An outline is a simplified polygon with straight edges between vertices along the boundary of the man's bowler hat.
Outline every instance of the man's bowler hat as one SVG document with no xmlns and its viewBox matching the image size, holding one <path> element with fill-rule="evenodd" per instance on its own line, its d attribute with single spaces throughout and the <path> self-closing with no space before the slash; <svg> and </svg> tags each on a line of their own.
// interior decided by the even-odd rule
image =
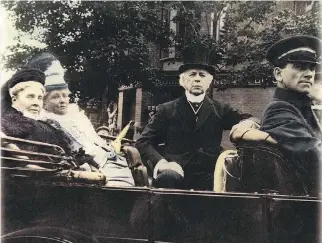
<svg viewBox="0 0 322 243">
<path fill-rule="evenodd" d="M 183 62 L 184 64 L 179 67 L 179 72 L 182 73 L 189 69 L 202 69 L 208 71 L 209 73 L 213 75 L 215 70 L 213 66 L 209 64 L 209 63 L 211 59 L 211 54 L 212 52 L 209 47 L 203 44 L 191 44 L 193 45 L 186 46 L 183 51 Z"/>
<path fill-rule="evenodd" d="M 267 60 L 274 65 L 276 65 L 281 62 L 287 62 L 291 63 L 300 62 L 317 63 L 315 64 L 321 63 L 319 59 L 321 54 L 321 49 L 322 43 L 320 39 L 312 36 L 306 36 L 303 35 L 299 36 L 295 36 L 283 39 L 279 41 L 270 47 L 268 49 L 266 55 Z"/>
</svg>

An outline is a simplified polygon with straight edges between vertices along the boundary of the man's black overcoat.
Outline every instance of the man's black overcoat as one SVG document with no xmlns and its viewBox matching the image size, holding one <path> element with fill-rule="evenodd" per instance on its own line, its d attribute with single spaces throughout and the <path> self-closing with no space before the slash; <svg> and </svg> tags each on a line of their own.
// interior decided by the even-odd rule
<svg viewBox="0 0 322 243">
<path fill-rule="evenodd" d="M 145 128 L 137 142 L 136 146 L 140 152 L 143 162 L 152 170 L 159 160 L 164 158 L 168 161 L 174 161 L 178 163 L 183 167 L 186 179 L 194 182 L 194 184 L 205 179 L 212 183 L 213 172 L 217 158 L 221 149 L 222 131 L 229 130 L 236 124 L 242 120 L 250 117 L 250 114 L 242 114 L 228 106 L 210 99 L 206 96 L 200 109 L 197 121 L 194 113 L 185 96 L 183 96 L 175 100 L 159 105 L 157 112 Z M 156 149 L 158 145 L 164 143 L 164 150 L 162 156 Z"/>
</svg>

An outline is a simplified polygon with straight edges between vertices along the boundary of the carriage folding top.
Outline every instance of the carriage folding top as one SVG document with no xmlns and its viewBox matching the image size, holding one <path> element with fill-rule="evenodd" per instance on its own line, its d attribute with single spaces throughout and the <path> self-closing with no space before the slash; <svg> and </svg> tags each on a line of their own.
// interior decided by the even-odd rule
<svg viewBox="0 0 322 243">
<path fill-rule="evenodd" d="M 2 177 L 2 241 L 15 243 L 26 242 L 221 242 L 225 243 L 236 242 L 320 242 L 318 216 L 322 201 L 316 197 L 306 196 L 286 195 L 280 191 L 281 187 L 277 180 L 264 181 L 260 186 L 257 182 L 262 178 L 257 178 L 252 169 L 259 162 L 268 164 L 284 157 L 265 144 L 248 141 L 238 144 L 236 153 L 224 160 L 223 168 L 216 168 L 215 174 L 232 173 L 232 177 L 225 180 L 225 190 L 203 191 L 164 189 L 149 187 L 146 169 L 143 165 L 136 149 L 131 145 L 122 145 L 121 153 L 126 157 L 136 183 L 136 187 L 105 187 L 105 176 L 98 172 L 79 171 L 77 163 L 58 146 L 4 136 L 1 137 L 2 163 L 1 167 Z M 39 153 L 18 149 L 21 143 L 41 147 L 44 152 Z M 244 168 L 236 173 L 230 161 L 238 161 Z M 238 180 L 244 183 L 243 187 L 237 186 Z M 252 178 L 248 180 L 241 180 L 242 177 Z"/>
</svg>

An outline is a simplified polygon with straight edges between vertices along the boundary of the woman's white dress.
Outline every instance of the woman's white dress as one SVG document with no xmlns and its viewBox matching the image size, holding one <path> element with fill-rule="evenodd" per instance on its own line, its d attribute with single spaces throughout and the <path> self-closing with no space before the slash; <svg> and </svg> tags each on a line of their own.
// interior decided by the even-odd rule
<svg viewBox="0 0 322 243">
<path fill-rule="evenodd" d="M 63 130 L 72 140 L 72 149 L 77 152 L 80 148 L 84 149 L 85 153 L 93 157 L 94 161 L 99 165 L 101 170 L 107 178 L 107 186 L 134 186 L 134 181 L 130 170 L 124 157 L 115 154 L 114 150 L 111 146 L 107 145 L 106 141 L 99 136 L 88 118 L 80 108 L 75 104 L 70 104 L 67 113 L 64 115 L 60 115 L 44 111 L 42 115 L 42 120 L 50 119 L 58 122 Z"/>
</svg>

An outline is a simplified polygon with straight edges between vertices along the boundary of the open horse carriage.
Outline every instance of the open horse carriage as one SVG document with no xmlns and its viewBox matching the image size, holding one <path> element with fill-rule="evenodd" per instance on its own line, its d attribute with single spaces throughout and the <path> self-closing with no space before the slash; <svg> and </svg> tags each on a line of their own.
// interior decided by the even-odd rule
<svg viewBox="0 0 322 243">
<path fill-rule="evenodd" d="M 138 152 L 128 140 L 122 140 L 125 130 L 114 142 L 119 145 L 120 151 L 126 157 L 136 183 L 136 187 L 109 187 L 104 185 L 104 175 L 96 172 L 77 171 L 78 165 L 58 146 L 3 136 L 1 140 L 2 158 L 2 242 L 14 243 L 27 242 L 203 242 L 320 242 L 318 216 L 322 201 L 316 196 L 303 196 L 305 189 L 297 175 L 293 173 L 286 160 L 276 147 L 276 142 L 261 131 L 247 131 L 235 135 L 237 151 L 225 151 L 218 159 L 214 173 L 215 186 L 213 191 L 176 190 L 172 189 L 157 189 L 150 186 L 147 171 L 141 160 Z M 44 148 L 45 153 L 35 153 L 18 149 L 21 142 Z M 37 169 L 32 165 L 45 166 L 47 169 Z"/>
</svg>

